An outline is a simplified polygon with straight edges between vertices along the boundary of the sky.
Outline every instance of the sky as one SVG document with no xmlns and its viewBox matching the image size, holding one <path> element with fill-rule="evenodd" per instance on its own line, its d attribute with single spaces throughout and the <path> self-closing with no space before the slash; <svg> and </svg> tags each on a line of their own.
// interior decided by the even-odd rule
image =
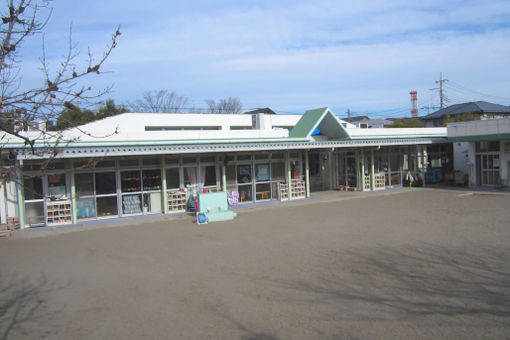
<svg viewBox="0 0 510 340">
<path fill-rule="evenodd" d="M 339 116 L 346 116 L 347 108 L 355 115 L 368 115 L 373 118 L 410 116 L 411 104 L 409 92 L 417 89 L 419 116 L 434 112 L 439 104 L 438 82 L 441 71 L 446 80 L 444 88 L 449 105 L 478 99 L 510 106 L 510 0 L 418 1 L 383 0 L 363 1 L 324 0 L 304 1 L 258 1 L 226 0 L 208 1 L 54 0 L 52 13 L 44 34 L 46 57 L 56 67 L 67 49 L 71 23 L 73 44 L 81 51 L 76 60 L 77 64 L 86 60 L 88 48 L 99 58 L 119 24 L 122 34 L 115 49 L 103 68 L 108 73 L 86 79 L 95 90 L 113 84 L 113 91 L 105 98 L 113 98 L 117 104 L 127 103 L 141 97 L 144 92 L 164 89 L 188 97 L 193 107 L 206 108 L 205 100 L 238 97 L 246 110 L 267 106 L 280 113 L 300 113 L 312 108 L 329 107 Z M 26 85 L 43 81 L 38 67 L 41 53 L 41 36 L 34 36 L 25 44 L 23 52 L 23 80 Z"/>
</svg>

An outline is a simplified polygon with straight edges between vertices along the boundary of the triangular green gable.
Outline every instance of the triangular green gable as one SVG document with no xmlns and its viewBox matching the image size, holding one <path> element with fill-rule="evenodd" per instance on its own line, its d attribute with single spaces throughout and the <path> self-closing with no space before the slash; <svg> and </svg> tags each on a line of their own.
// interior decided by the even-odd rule
<svg viewBox="0 0 510 340">
<path fill-rule="evenodd" d="M 350 139 L 350 136 L 344 127 L 328 107 L 306 111 L 296 125 L 290 132 L 289 137 L 292 138 L 310 138 L 315 129 L 319 129 L 322 135 L 326 136 L 330 139 Z"/>
</svg>

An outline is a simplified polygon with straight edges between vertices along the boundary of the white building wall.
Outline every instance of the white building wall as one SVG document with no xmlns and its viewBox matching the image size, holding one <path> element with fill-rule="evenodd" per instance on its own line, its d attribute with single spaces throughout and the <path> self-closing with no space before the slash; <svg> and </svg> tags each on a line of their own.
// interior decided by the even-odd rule
<svg viewBox="0 0 510 340">
<path fill-rule="evenodd" d="M 455 142 L 454 144 L 453 142 L 454 158 L 454 170 L 459 171 L 461 171 L 465 173 L 468 173 L 469 151 L 469 142 Z"/>
</svg>

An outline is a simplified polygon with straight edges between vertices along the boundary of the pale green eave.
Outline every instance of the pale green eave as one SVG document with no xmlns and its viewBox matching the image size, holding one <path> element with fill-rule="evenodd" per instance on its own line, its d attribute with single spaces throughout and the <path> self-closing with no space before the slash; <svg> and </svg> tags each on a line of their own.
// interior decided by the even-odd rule
<svg viewBox="0 0 510 340">
<path fill-rule="evenodd" d="M 301 142 L 308 141 L 308 139 L 302 138 L 291 138 L 287 137 L 281 138 L 257 138 L 217 139 L 199 139 L 163 140 L 117 140 L 81 141 L 77 141 L 66 143 L 62 142 L 58 143 L 60 148 L 73 147 L 101 147 L 116 146 L 165 145 L 195 145 L 218 144 L 254 143 L 289 142 Z M 30 147 L 24 143 L 19 143 L 4 143 L 4 147 L 13 149 L 17 148 L 21 149 L 28 148 Z M 54 142 L 37 142 L 34 144 L 34 148 L 46 148 L 54 146 Z"/>
<path fill-rule="evenodd" d="M 350 139 L 350 135 L 338 119 L 328 107 L 306 111 L 296 125 L 290 132 L 289 137 L 292 138 L 296 138 L 311 139 L 313 132 L 317 129 L 319 129 L 322 135 L 326 135 L 330 139 Z"/>
</svg>

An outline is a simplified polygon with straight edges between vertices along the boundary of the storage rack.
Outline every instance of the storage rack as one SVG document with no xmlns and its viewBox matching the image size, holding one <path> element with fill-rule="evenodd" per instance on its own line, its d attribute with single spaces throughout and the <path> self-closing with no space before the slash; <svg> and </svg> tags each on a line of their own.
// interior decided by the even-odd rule
<svg viewBox="0 0 510 340">
<path fill-rule="evenodd" d="M 299 199 L 304 198 L 306 197 L 305 182 L 303 181 L 292 181 L 291 184 L 291 199 Z M 287 183 L 279 183 L 279 200 L 288 200 L 289 198 L 288 186 Z"/>
<path fill-rule="evenodd" d="M 374 190 L 381 190 L 385 189 L 385 174 L 383 173 L 379 173 L 374 175 Z"/>
<path fill-rule="evenodd" d="M 70 200 L 60 200 L 58 201 L 50 201 L 46 202 L 47 220 L 47 224 L 50 225 L 64 224 L 68 224 L 72 223 L 71 204 Z"/>
<path fill-rule="evenodd" d="M 187 195 L 186 191 L 180 190 L 172 190 L 167 193 L 168 201 L 168 211 L 171 212 L 179 212 L 186 211 L 187 201 Z"/>
</svg>

